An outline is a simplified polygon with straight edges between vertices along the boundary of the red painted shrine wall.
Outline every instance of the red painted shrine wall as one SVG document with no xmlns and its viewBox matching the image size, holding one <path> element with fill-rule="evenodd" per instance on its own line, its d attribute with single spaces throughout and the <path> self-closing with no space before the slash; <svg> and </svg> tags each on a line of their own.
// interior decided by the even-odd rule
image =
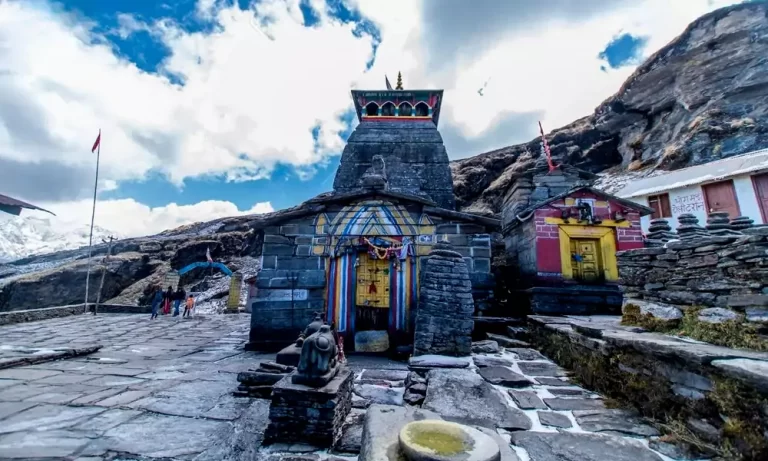
<svg viewBox="0 0 768 461">
<path fill-rule="evenodd" d="M 525 224 L 535 226 L 536 238 L 536 257 L 538 276 L 545 278 L 560 278 L 562 273 L 558 225 L 545 223 L 545 217 L 562 218 L 562 208 L 574 208 L 572 214 L 576 213 L 575 207 L 570 206 L 566 207 L 564 199 L 552 203 L 535 211 L 533 219 Z M 615 201 L 608 201 L 588 191 L 579 191 L 568 197 L 575 199 L 594 199 L 596 205 L 607 204 L 607 206 L 596 206 L 592 209 L 596 217 L 602 220 L 612 220 L 616 211 L 622 212 L 631 227 L 615 228 L 616 249 L 620 251 L 644 247 L 640 223 L 640 216 L 638 212 L 630 209 Z M 573 220 L 573 225 L 579 225 Z"/>
</svg>

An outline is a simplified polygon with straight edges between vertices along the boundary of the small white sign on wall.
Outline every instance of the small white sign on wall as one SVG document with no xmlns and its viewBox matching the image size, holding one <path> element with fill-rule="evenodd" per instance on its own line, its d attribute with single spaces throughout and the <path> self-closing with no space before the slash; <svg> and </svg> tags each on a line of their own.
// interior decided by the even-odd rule
<svg viewBox="0 0 768 461">
<path fill-rule="evenodd" d="M 262 289 L 261 292 L 266 297 L 257 298 L 253 301 L 258 302 L 288 301 L 305 301 L 308 297 L 308 290 L 304 289 L 297 289 L 293 290 L 288 289 Z M 292 297 L 292 290 L 294 292 Z"/>
</svg>

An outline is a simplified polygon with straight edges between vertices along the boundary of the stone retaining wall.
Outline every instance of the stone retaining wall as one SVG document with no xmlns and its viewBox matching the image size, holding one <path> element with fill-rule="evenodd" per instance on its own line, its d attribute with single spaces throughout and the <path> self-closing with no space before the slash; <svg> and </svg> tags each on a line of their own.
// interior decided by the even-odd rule
<svg viewBox="0 0 768 461">
<path fill-rule="evenodd" d="M 86 311 L 84 304 L 61 306 L 38 309 L 23 310 L 4 312 L 0 313 L 0 325 L 29 322 L 73 315 L 84 314 Z M 151 310 L 150 306 L 116 305 L 109 304 L 100 304 L 98 312 L 101 314 L 138 314 L 149 313 Z M 88 311 L 92 313 L 93 305 L 89 304 Z"/>
<path fill-rule="evenodd" d="M 529 316 L 530 341 L 546 355 L 573 372 L 576 379 L 589 388 L 604 394 L 638 410 L 644 415 L 654 419 L 673 442 L 693 444 L 703 457 L 720 456 L 724 459 L 768 459 L 768 389 L 768 354 L 727 348 L 701 343 L 691 343 L 672 336 L 646 332 L 636 328 L 620 326 L 620 317 L 590 317 L 574 318 Z"/>
<path fill-rule="evenodd" d="M 635 300 L 647 301 L 675 306 L 684 310 L 690 307 L 725 308 L 738 314 L 743 314 L 748 322 L 768 322 L 768 227 L 754 227 L 740 231 L 743 235 L 717 236 L 713 235 L 668 242 L 665 247 L 655 247 L 617 252 L 619 271 L 625 306 Z"/>
</svg>

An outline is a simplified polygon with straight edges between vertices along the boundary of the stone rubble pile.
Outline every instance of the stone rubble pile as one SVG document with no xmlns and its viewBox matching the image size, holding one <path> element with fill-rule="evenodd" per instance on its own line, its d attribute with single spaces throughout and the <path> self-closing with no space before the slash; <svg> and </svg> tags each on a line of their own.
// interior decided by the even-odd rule
<svg viewBox="0 0 768 461">
<path fill-rule="evenodd" d="M 436 354 L 454 356 L 468 356 L 471 352 L 471 335 L 474 325 L 472 318 L 474 307 L 471 283 L 467 264 L 459 253 L 451 250 L 451 245 L 444 243 L 440 243 L 434 246 L 428 257 L 422 261 L 418 310 L 416 316 L 414 342 L 414 355 Z"/>
<path fill-rule="evenodd" d="M 698 218 L 692 214 L 686 214 L 679 215 L 678 220 L 679 224 L 676 230 L 678 235 L 681 240 L 687 240 L 706 237 L 710 234 L 703 228 L 699 225 Z"/>
<path fill-rule="evenodd" d="M 651 247 L 662 246 L 669 241 L 678 239 L 677 233 L 673 232 L 666 219 L 659 218 L 651 220 L 648 233 L 646 236 L 646 246 Z"/>
<path fill-rule="evenodd" d="M 642 301 L 685 308 L 693 306 L 708 308 L 721 308 L 744 314 L 749 321 L 763 321 L 768 315 L 768 226 L 750 227 L 749 219 L 740 217 L 729 223 L 724 213 L 713 213 L 709 218 L 706 230 L 700 227 L 694 215 L 683 215 L 679 216 L 678 241 L 670 241 L 671 234 L 663 220 L 654 220 L 653 232 L 649 234 L 649 242 L 657 243 L 666 240 L 662 245 L 654 246 L 617 253 L 620 281 L 626 304 L 636 301 Z M 711 318 L 725 318 L 722 312 Z"/>
<path fill-rule="evenodd" d="M 422 404 L 426 395 L 428 383 L 426 377 L 412 370 L 409 374 L 406 380 L 406 389 L 404 397 L 405 402 L 411 405 L 417 406 Z"/>
</svg>

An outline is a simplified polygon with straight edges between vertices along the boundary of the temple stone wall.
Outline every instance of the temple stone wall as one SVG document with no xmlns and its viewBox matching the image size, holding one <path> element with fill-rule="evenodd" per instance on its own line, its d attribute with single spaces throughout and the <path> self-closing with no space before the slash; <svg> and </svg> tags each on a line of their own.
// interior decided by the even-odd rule
<svg viewBox="0 0 768 461">
<path fill-rule="evenodd" d="M 666 247 L 660 246 L 617 252 L 620 280 L 626 304 L 634 300 L 639 300 L 676 306 L 683 309 L 688 307 L 723 308 L 738 314 L 744 314 L 747 321 L 763 322 L 768 319 L 768 227 L 752 227 L 730 235 L 713 235 L 702 228 L 690 238 L 666 242 Z"/>
<path fill-rule="evenodd" d="M 326 284 L 325 265 L 325 258 L 312 254 L 312 245 L 315 240 L 313 221 L 314 215 L 265 229 L 264 242 L 262 252 L 262 268 L 255 282 L 254 296 L 248 300 L 252 311 L 250 337 L 251 343 L 258 344 L 263 348 L 270 349 L 269 345 L 274 343 L 274 349 L 280 348 L 293 341 L 298 333 L 314 318 L 314 313 L 325 310 L 324 293 Z"/>
<path fill-rule="evenodd" d="M 360 180 L 365 172 L 373 166 L 373 157 L 380 154 L 384 160 L 388 191 L 411 194 L 432 200 L 441 208 L 455 209 L 455 200 L 448 156 L 441 136 L 435 124 L 431 121 L 362 121 L 350 136 L 342 154 L 341 162 L 334 181 L 334 191 L 342 193 L 362 190 L 362 185 Z"/>
</svg>

